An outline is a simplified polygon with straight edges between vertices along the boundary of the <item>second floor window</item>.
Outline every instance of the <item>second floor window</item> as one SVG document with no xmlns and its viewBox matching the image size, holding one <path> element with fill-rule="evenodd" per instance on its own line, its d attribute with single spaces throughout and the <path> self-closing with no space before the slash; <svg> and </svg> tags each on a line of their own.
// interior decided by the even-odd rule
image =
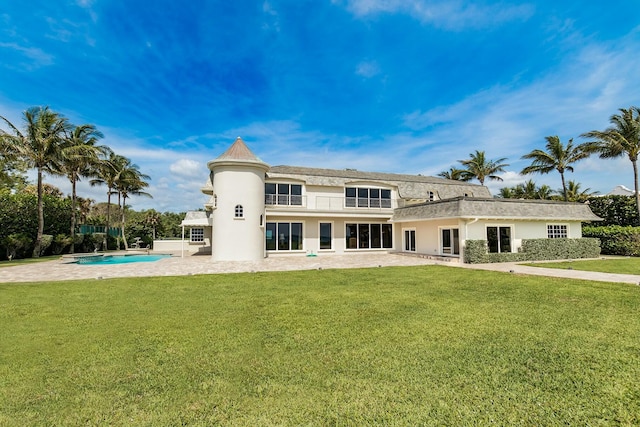
<svg viewBox="0 0 640 427">
<path fill-rule="evenodd" d="M 345 207 L 352 207 L 377 208 L 392 208 L 391 197 L 391 190 L 387 189 L 352 187 L 345 187 Z"/>
<path fill-rule="evenodd" d="M 235 218 L 243 218 L 243 206 L 241 205 L 236 205 L 235 208 Z"/>
<path fill-rule="evenodd" d="M 298 184 L 265 183 L 265 204 L 270 205 L 285 205 L 302 206 L 302 185 Z"/>
</svg>

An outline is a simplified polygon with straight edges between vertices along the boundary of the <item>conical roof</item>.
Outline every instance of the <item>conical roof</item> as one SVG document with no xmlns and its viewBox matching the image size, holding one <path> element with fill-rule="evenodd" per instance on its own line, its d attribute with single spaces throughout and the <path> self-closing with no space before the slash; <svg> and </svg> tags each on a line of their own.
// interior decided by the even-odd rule
<svg viewBox="0 0 640 427">
<path fill-rule="evenodd" d="M 208 162 L 209 168 L 216 165 L 225 164 L 253 164 L 264 169 L 268 169 L 269 165 L 256 156 L 247 146 L 241 137 L 237 137 L 233 144 L 222 154 L 214 160 Z"/>
</svg>

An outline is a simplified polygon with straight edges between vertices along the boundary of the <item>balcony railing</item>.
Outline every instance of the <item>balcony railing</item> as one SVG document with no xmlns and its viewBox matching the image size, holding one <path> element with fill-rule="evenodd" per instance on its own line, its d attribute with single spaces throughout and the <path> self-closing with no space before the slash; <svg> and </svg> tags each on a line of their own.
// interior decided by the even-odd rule
<svg viewBox="0 0 640 427">
<path fill-rule="evenodd" d="M 298 207 L 306 205 L 306 196 L 296 195 L 265 194 L 265 205 L 291 206 Z"/>
<path fill-rule="evenodd" d="M 281 195 L 266 194 L 265 197 L 265 206 L 270 207 L 287 208 L 285 207 L 298 208 L 303 207 L 311 210 L 338 211 L 348 210 L 363 211 L 385 211 L 398 207 L 398 200 L 388 199 L 377 199 L 345 197 L 315 196 L 307 198 L 307 196 Z"/>
</svg>

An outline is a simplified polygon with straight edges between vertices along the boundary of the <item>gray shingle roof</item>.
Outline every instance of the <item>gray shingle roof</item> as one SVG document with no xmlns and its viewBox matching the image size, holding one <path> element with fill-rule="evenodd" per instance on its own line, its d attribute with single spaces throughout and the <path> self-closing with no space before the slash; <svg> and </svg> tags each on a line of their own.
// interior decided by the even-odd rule
<svg viewBox="0 0 640 427">
<path fill-rule="evenodd" d="M 452 199 L 433 202 L 395 209 L 393 221 L 404 221 L 445 218 L 513 219 L 598 221 L 602 220 L 592 212 L 587 204 L 583 204 L 541 200 L 498 199 L 488 198 L 469 198 L 460 197 Z"/>
<path fill-rule="evenodd" d="M 401 198 L 410 199 L 423 199 L 427 197 L 429 191 L 435 192 L 440 199 L 452 198 L 466 194 L 478 197 L 491 197 L 489 190 L 483 186 L 471 183 L 428 176 L 400 174 L 358 171 L 350 169 L 341 170 L 292 166 L 284 166 L 272 166 L 267 173 L 267 178 L 278 179 L 295 179 L 303 181 L 308 185 L 331 186 L 344 186 L 349 183 L 368 182 L 397 186 Z"/>
</svg>

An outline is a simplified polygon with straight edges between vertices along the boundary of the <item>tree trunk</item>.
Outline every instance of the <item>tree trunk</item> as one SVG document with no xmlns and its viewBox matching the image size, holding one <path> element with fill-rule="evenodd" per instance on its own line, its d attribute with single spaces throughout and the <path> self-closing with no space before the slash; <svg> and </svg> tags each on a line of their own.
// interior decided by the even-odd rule
<svg viewBox="0 0 640 427">
<path fill-rule="evenodd" d="M 34 246 L 33 255 L 32 253 L 33 258 L 39 258 L 41 248 L 43 231 L 44 229 L 44 220 L 43 197 L 43 191 L 42 172 L 41 168 L 38 168 L 37 173 L 37 198 L 38 220 L 38 226 L 36 240 Z"/>
<path fill-rule="evenodd" d="M 70 232 L 72 243 L 71 241 L 70 253 L 74 255 L 75 245 L 75 239 L 76 217 L 76 182 L 75 175 L 71 176 L 72 192 L 72 201 L 71 206 L 72 210 L 71 215 L 71 225 Z"/>
<path fill-rule="evenodd" d="M 632 163 L 634 172 L 634 188 L 635 192 L 636 204 L 638 216 L 638 220 L 640 221 L 640 194 L 639 189 L 638 174 L 637 159 L 632 159 Z"/>
<path fill-rule="evenodd" d="M 568 201 L 566 185 L 565 180 L 564 173 L 562 172 L 560 172 L 561 176 L 563 191 L 564 201 L 566 202 Z"/>
<path fill-rule="evenodd" d="M 110 204 L 111 192 L 111 188 L 108 188 L 108 197 L 107 208 L 106 219 L 105 236 L 103 242 L 103 251 L 107 252 L 108 248 L 108 239 L 109 235 L 110 219 Z"/>
<path fill-rule="evenodd" d="M 123 241 L 125 250 L 128 250 L 128 246 L 125 234 L 125 214 L 126 198 L 123 194 L 122 207 L 121 227 L 122 237 Z"/>
</svg>

